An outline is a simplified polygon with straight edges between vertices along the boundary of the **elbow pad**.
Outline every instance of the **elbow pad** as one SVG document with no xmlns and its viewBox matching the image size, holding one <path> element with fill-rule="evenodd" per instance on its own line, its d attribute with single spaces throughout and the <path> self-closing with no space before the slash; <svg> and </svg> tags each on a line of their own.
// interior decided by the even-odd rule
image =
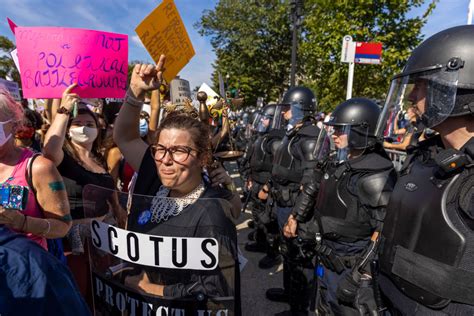
<svg viewBox="0 0 474 316">
<path fill-rule="evenodd" d="M 303 191 L 299 194 L 292 212 L 292 214 L 298 222 L 305 222 L 311 217 L 315 203 L 319 188 L 318 182 L 309 182 L 303 186 Z"/>
</svg>

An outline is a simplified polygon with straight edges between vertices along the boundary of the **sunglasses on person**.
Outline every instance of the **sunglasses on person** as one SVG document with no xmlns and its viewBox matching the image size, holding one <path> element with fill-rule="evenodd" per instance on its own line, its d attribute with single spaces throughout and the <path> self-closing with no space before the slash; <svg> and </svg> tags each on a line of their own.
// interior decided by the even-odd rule
<svg viewBox="0 0 474 316">
<path fill-rule="evenodd" d="M 162 145 L 156 145 L 151 147 L 152 154 L 155 160 L 161 162 L 165 157 L 168 152 L 171 158 L 174 162 L 181 163 L 185 162 L 188 158 L 192 151 L 199 152 L 199 151 L 191 147 L 187 146 L 182 146 L 180 145 L 176 146 L 166 147 Z"/>
</svg>

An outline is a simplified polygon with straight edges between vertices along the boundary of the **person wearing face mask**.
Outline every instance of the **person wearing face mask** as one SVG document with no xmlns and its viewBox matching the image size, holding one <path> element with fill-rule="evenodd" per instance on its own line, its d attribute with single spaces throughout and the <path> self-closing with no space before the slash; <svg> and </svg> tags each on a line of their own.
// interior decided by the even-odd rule
<svg viewBox="0 0 474 316">
<path fill-rule="evenodd" d="M 23 109 L 16 103 L 8 92 L 0 89 L 0 183 L 2 187 L 2 203 L 0 207 L 0 223 L 16 231 L 24 234 L 30 239 L 36 242 L 45 249 L 47 249 L 46 238 L 60 238 L 67 234 L 71 224 L 69 212 L 69 207 L 63 181 L 54 165 L 48 160 L 26 148 L 16 147 L 13 137 L 23 121 Z M 23 197 L 18 201 L 11 198 L 19 196 Z M 13 194 L 13 190 L 19 193 Z"/>
<path fill-rule="evenodd" d="M 91 218 L 85 218 L 82 194 L 84 186 L 91 184 L 111 189 L 115 189 L 113 178 L 107 171 L 105 160 L 100 150 L 99 123 L 96 115 L 85 106 L 78 104 L 80 100 L 79 96 L 72 91 L 77 84 L 73 84 L 64 91 L 61 102 L 51 126 L 46 135 L 43 152 L 45 156 L 54 162 L 63 177 L 69 201 L 71 205 L 71 214 L 73 222 L 73 227 L 64 242 L 65 252 L 69 266 L 75 277 L 81 291 L 88 303 L 92 304 L 92 288 L 88 272 L 89 267 L 87 254 L 84 247 L 83 239 L 88 235 L 87 231 Z M 126 219 L 126 214 L 120 207 L 111 207 L 118 224 L 123 227 Z M 113 196 L 104 196 L 101 200 L 105 206 L 100 208 L 106 213 L 95 214 L 97 218 L 107 215 L 107 202 L 114 203 Z M 77 116 L 72 115 L 75 107 L 77 107 Z"/>
</svg>

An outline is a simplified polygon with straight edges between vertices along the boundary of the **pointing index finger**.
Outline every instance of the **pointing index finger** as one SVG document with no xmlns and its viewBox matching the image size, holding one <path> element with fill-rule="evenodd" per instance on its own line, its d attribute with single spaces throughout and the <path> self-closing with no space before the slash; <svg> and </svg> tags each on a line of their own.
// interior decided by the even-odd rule
<svg viewBox="0 0 474 316">
<path fill-rule="evenodd" d="M 64 92 L 64 94 L 69 94 L 77 85 L 77 83 L 75 83 L 71 84 L 70 86 L 68 86 Z"/>
</svg>

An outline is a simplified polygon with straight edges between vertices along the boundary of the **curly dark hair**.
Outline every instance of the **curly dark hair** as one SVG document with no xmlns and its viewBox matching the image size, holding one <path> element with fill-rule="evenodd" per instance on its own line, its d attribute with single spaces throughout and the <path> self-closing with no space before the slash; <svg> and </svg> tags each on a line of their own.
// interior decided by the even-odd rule
<svg viewBox="0 0 474 316">
<path fill-rule="evenodd" d="M 211 137 L 209 126 L 202 122 L 186 114 L 181 113 L 171 112 L 166 117 L 162 122 L 159 127 L 157 131 L 157 139 L 159 139 L 159 136 L 162 130 L 171 129 L 178 129 L 182 130 L 189 131 L 192 140 L 198 152 L 198 159 L 204 162 L 206 166 L 212 162 L 210 135 Z"/>
</svg>

